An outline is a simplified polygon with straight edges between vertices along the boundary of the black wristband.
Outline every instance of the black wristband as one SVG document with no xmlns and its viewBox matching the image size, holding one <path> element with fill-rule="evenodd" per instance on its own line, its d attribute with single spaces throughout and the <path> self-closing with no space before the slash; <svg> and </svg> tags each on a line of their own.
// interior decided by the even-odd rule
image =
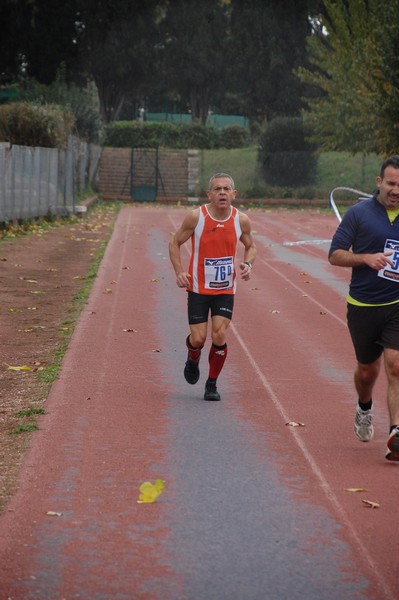
<svg viewBox="0 0 399 600">
<path fill-rule="evenodd" d="M 244 261 L 244 264 L 248 265 L 252 270 L 252 262 L 248 261 Z"/>
</svg>

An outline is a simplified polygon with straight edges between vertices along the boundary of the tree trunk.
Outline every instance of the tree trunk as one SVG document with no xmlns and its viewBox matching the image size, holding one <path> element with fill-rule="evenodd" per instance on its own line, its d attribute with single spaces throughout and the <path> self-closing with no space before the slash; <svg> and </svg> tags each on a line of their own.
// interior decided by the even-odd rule
<svg viewBox="0 0 399 600">
<path fill-rule="evenodd" d="M 194 121 L 200 121 L 204 125 L 206 125 L 209 109 L 209 95 L 210 97 L 209 89 L 204 87 L 198 88 L 197 86 L 193 86 L 190 92 L 190 103 L 192 119 Z"/>
</svg>

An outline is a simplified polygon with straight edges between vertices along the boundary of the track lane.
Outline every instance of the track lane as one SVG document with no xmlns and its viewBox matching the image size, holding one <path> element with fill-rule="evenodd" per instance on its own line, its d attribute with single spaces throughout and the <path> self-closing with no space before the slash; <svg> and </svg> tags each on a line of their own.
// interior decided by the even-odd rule
<svg viewBox="0 0 399 600">
<path fill-rule="evenodd" d="M 168 237 L 185 210 L 138 206 L 123 209 L 86 310 L 79 323 L 58 384 L 52 390 L 50 415 L 46 416 L 26 464 L 19 494 L 10 506 L 12 511 L 0 520 L 0 553 L 14 599 L 67 597 L 170 598 L 289 598 L 393 598 L 397 593 L 394 557 L 386 541 L 392 537 L 391 514 L 395 514 L 393 477 L 397 476 L 395 465 L 383 464 L 384 422 L 382 395 L 378 407 L 376 440 L 371 444 L 359 444 L 353 437 L 352 353 L 344 322 L 343 276 L 325 267 L 325 249 L 307 246 L 282 247 L 288 236 L 287 215 L 271 214 L 252 212 L 259 254 L 250 285 L 240 284 L 229 340 L 229 355 L 220 382 L 222 403 L 203 403 L 202 388 L 206 374 L 206 353 L 201 360 L 202 375 L 198 386 L 188 386 L 182 378 L 186 324 L 184 292 L 176 288 L 167 255 Z M 135 504 L 135 487 L 146 478 L 159 476 L 167 480 L 166 492 L 155 505 L 142 506 Z M 367 487 L 381 502 L 380 510 L 363 508 L 359 495 L 345 493 L 344 487 Z M 65 509 L 65 517 L 50 520 L 43 513 L 43 505 Z M 305 422 L 305 427 L 296 430 L 285 425 L 286 419 Z M 311 218 L 302 222 L 311 238 Z M 278 226 L 285 235 L 273 237 Z"/>
</svg>

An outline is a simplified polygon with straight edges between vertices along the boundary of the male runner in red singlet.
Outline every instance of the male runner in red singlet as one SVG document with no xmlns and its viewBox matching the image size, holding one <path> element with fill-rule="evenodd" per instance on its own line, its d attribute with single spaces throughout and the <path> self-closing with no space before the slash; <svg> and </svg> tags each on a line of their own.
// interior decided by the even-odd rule
<svg viewBox="0 0 399 600">
<path fill-rule="evenodd" d="M 169 255 L 174 268 L 178 287 L 187 289 L 188 295 L 188 317 L 190 332 L 186 340 L 188 355 L 184 370 L 185 380 L 191 384 L 196 384 L 199 378 L 199 362 L 202 348 L 206 342 L 209 312 L 211 312 L 212 334 L 212 343 L 209 354 L 209 374 L 205 387 L 204 400 L 221 400 L 215 384 L 223 367 L 227 354 L 226 333 L 232 317 L 236 280 L 235 259 L 238 239 L 244 244 L 244 257 L 239 266 L 241 279 L 248 281 L 256 254 L 256 249 L 251 233 L 251 224 L 248 216 L 230 205 L 236 195 L 233 178 L 226 173 L 217 173 L 210 178 L 207 195 L 210 202 L 189 212 L 169 244 Z M 191 238 L 191 256 L 188 272 L 183 268 L 180 253 L 180 247 Z"/>
</svg>

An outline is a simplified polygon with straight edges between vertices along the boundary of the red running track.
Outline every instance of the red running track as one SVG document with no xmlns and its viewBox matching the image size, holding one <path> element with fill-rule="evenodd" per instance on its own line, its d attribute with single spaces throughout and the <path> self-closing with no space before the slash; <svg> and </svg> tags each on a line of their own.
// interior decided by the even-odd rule
<svg viewBox="0 0 399 600">
<path fill-rule="evenodd" d="M 345 321 L 345 299 L 350 271 L 331 267 L 326 260 L 328 242 L 338 223 L 334 216 L 313 211 L 257 210 L 250 211 L 258 253 L 250 283 L 240 282 L 228 340 L 229 354 L 219 384 L 221 403 L 205 403 L 202 398 L 207 371 L 207 347 L 201 360 L 201 377 L 197 386 L 189 386 L 182 377 L 187 330 L 184 291 L 177 288 L 167 253 L 168 238 L 180 223 L 187 209 L 135 205 L 122 208 L 90 297 L 77 326 L 58 379 L 53 386 L 37 433 L 21 470 L 19 490 L 0 519 L 0 599 L 175 600 L 390 599 L 399 598 L 397 570 L 397 465 L 384 461 L 388 424 L 384 378 L 379 382 L 375 400 L 375 438 L 369 445 L 357 441 L 352 433 L 355 399 L 352 382 L 354 359 Z M 159 478 L 166 480 L 164 493 L 152 504 L 137 504 L 139 484 Z M 368 508 L 363 500 L 379 503 L 379 509 Z M 286 426 L 286 422 L 301 422 L 303 427 Z M 363 488 L 365 492 L 347 492 L 347 488 Z"/>
</svg>

